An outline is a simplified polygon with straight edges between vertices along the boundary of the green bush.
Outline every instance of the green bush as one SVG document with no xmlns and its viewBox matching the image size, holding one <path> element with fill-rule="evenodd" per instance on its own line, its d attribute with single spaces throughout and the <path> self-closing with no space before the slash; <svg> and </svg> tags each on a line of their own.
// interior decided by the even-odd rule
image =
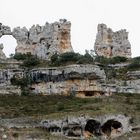
<svg viewBox="0 0 140 140">
<path fill-rule="evenodd" d="M 35 56 L 31 56 L 27 58 L 23 61 L 23 66 L 28 67 L 35 66 L 39 64 L 40 64 L 40 63 L 39 59 Z"/>
<path fill-rule="evenodd" d="M 59 56 L 56 52 L 53 56 L 52 54 L 51 60 L 52 64 L 56 63 L 59 58 Z"/>
<path fill-rule="evenodd" d="M 18 85 L 16 86 L 26 87 L 27 86 L 29 82 L 28 78 L 20 78 L 12 77 L 10 80 L 12 85 Z"/>
<path fill-rule="evenodd" d="M 128 66 L 128 70 L 135 70 L 140 69 L 140 57 L 136 57 L 132 59 L 130 64 Z"/>
<path fill-rule="evenodd" d="M 35 56 L 30 54 L 31 53 L 25 54 L 17 53 L 12 57 L 17 60 L 22 60 L 23 62 L 22 66 L 29 67 L 35 66 L 39 64 L 40 64 L 40 60 Z"/>
<path fill-rule="evenodd" d="M 95 59 L 95 61 L 100 63 L 104 65 L 113 64 L 125 62 L 127 61 L 127 58 L 125 57 L 118 56 L 110 58 L 107 58 L 103 56 L 97 56 Z"/>
<path fill-rule="evenodd" d="M 71 64 L 75 64 L 73 63 L 80 64 L 86 64 L 93 63 L 93 59 L 91 55 L 87 52 L 86 51 L 85 55 L 82 55 L 78 53 L 70 52 L 65 52 L 67 53 L 59 54 L 61 55 L 55 54 L 51 57 L 51 65 L 56 66 Z"/>
<path fill-rule="evenodd" d="M 29 89 L 28 88 L 30 84 L 30 79 L 26 77 L 20 78 L 12 77 L 10 80 L 12 85 L 20 86 L 21 90 L 21 95 L 25 95 L 24 96 L 29 94 Z"/>
<path fill-rule="evenodd" d="M 74 62 L 78 61 L 80 59 L 81 55 L 78 53 L 71 52 L 67 52 L 62 54 L 61 53 L 59 60 L 60 58 L 61 63 Z"/>
<path fill-rule="evenodd" d="M 127 58 L 126 57 L 116 56 L 117 57 L 110 58 L 110 59 L 109 63 L 112 64 L 120 63 L 128 61 L 127 60 Z"/>
<path fill-rule="evenodd" d="M 13 57 L 14 59 L 19 60 L 24 60 L 30 55 L 28 54 L 29 55 L 26 54 L 16 53 Z"/>
<path fill-rule="evenodd" d="M 109 59 L 103 56 L 96 56 L 95 58 L 95 62 L 96 62 L 100 63 L 104 65 L 109 63 Z"/>
</svg>

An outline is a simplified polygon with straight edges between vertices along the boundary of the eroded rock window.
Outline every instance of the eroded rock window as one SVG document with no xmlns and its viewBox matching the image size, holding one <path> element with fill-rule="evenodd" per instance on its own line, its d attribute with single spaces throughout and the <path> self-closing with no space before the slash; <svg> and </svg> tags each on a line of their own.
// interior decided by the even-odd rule
<svg viewBox="0 0 140 140">
<path fill-rule="evenodd" d="M 0 44 L 3 44 L 3 52 L 5 53 L 6 57 L 9 57 L 9 55 L 14 54 L 15 54 L 15 49 L 17 45 L 16 39 L 11 35 L 5 35 L 1 37 L 0 40 Z"/>
</svg>

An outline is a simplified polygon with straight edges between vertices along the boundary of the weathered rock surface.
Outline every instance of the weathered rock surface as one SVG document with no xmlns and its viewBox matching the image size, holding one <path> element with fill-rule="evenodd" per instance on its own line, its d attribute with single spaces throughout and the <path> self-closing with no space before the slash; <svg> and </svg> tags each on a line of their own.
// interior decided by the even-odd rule
<svg viewBox="0 0 140 140">
<path fill-rule="evenodd" d="M 126 78 L 126 80 L 116 79 L 108 79 L 104 70 L 100 67 L 99 66 L 90 64 L 82 65 L 74 64 L 76 65 L 63 66 L 59 67 L 39 68 L 35 68 L 30 70 L 29 72 L 30 78 L 31 76 L 32 84 L 30 85 L 30 89 L 31 93 L 38 94 L 42 94 L 49 95 L 53 94 L 68 95 L 72 95 L 83 98 L 97 97 L 99 96 L 106 95 L 108 96 L 113 94 L 111 93 L 140 93 L 140 82 L 139 78 L 140 76 L 140 72 L 138 71 L 132 71 L 128 72 L 124 75 Z M 19 87 L 11 85 L 10 79 L 14 77 L 19 78 L 23 78 L 26 74 L 25 75 L 26 71 L 27 70 L 19 68 L 19 64 L 21 64 L 22 63 L 14 60 L 2 60 L 0 64 L 1 68 L 0 69 L 0 94 L 20 94 L 21 91 Z M 121 65 L 121 69 L 122 68 L 126 66 Z M 115 64 L 116 69 L 118 69 Z"/>
<path fill-rule="evenodd" d="M 52 134 L 58 136 L 65 137 L 69 138 L 78 139 L 84 138 L 95 137 L 106 138 L 106 140 L 109 138 L 114 138 L 122 135 L 131 131 L 132 127 L 130 126 L 129 121 L 130 118 L 126 117 L 123 115 L 108 115 L 96 117 L 92 117 L 84 115 L 83 115 L 79 117 L 69 116 L 62 119 L 57 120 L 51 119 L 45 119 L 41 120 L 36 118 L 28 117 L 23 118 L 5 119 L 1 119 L 0 122 L 0 134 L 5 135 L 9 138 L 10 134 L 14 133 L 14 130 L 19 130 L 20 133 L 16 136 L 20 138 L 20 134 L 24 134 L 25 135 L 21 137 L 29 136 L 26 133 L 25 129 L 30 129 L 39 128 L 46 130 Z M 10 133 L 5 130 L 10 130 Z"/>
<path fill-rule="evenodd" d="M 98 31 L 96 37 L 96 39 L 94 47 L 96 54 L 100 56 L 111 57 L 117 56 L 121 56 L 129 58 L 131 57 L 131 47 L 130 43 L 128 39 L 128 32 L 126 32 L 125 28 L 124 30 L 120 30 L 115 32 L 112 31 L 112 29 L 108 28 L 107 27 L 105 24 L 99 24 L 98 27 Z"/>
<path fill-rule="evenodd" d="M 102 94 L 101 82 L 105 82 L 105 78 L 106 78 L 104 71 L 99 68 L 101 67 L 94 65 L 71 65 L 67 66 L 61 67 L 44 68 L 32 69 L 30 72 L 31 78 L 34 84 L 32 86 L 32 92 L 36 93 L 51 94 L 74 94 L 77 96 L 85 97 L 88 96 L 93 96 L 95 95 L 100 96 L 101 92 Z"/>
<path fill-rule="evenodd" d="M 92 136 L 106 138 L 112 138 L 117 137 L 131 131 L 131 128 L 129 124 L 129 118 L 122 115 L 108 115 L 106 116 L 102 116 L 95 118 L 94 118 L 87 116 L 77 117 L 79 118 L 69 116 L 69 117 L 66 118 L 61 120 L 44 120 L 41 122 L 41 126 L 44 128 L 45 128 L 51 133 L 57 135 L 63 135 L 68 137 L 71 138 L 79 137 L 80 138 L 88 138 Z"/>
<path fill-rule="evenodd" d="M 23 77 L 24 73 L 24 70 L 20 68 L 19 67 L 20 62 L 16 61 L 11 59 L 12 60 L 4 60 L 0 62 L 0 94 L 15 94 L 19 95 L 21 94 L 21 90 L 20 87 L 12 85 L 10 79 L 11 81 L 11 78 L 15 77 L 19 78 Z"/>
<path fill-rule="evenodd" d="M 37 55 L 39 58 L 48 60 L 53 54 L 57 53 L 59 54 L 67 52 L 72 52 L 73 50 L 71 44 L 71 35 L 70 37 L 71 24 L 70 22 L 64 19 L 62 19 L 58 22 L 55 22 L 51 24 L 47 23 L 43 26 L 37 25 L 33 25 L 29 30 L 25 27 L 21 28 L 20 27 L 14 28 L 12 32 L 11 31 L 10 27 L 0 24 L 0 37 L 2 37 L 4 35 L 11 35 L 16 39 L 17 43 L 16 49 L 16 53 L 20 53 L 25 54 L 30 53 L 33 55 Z"/>
<path fill-rule="evenodd" d="M 0 37 L 2 37 L 4 35 L 12 35 L 11 28 L 7 26 L 1 24 L 3 23 L 0 23 L 0 24 Z"/>
<path fill-rule="evenodd" d="M 2 52 L 3 48 L 3 44 L 0 44 L 0 59 L 4 59 L 5 61 L 6 57 L 3 51 Z"/>
</svg>

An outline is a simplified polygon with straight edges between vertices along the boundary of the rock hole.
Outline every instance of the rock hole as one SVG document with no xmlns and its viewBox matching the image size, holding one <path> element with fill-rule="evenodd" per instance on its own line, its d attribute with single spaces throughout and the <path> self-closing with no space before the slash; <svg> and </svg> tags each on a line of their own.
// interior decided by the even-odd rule
<svg viewBox="0 0 140 140">
<path fill-rule="evenodd" d="M 6 57 L 9 57 L 9 55 L 14 54 L 15 54 L 15 49 L 17 45 L 16 39 L 11 35 L 5 35 L 1 37 L 0 40 L 0 45 L 2 43 L 4 47 L 3 50 L 4 54 L 5 52 Z"/>
<path fill-rule="evenodd" d="M 85 136 L 86 137 L 90 137 L 91 135 L 100 136 L 101 135 L 101 131 L 100 130 L 101 126 L 100 122 L 96 121 L 98 120 L 94 120 L 90 119 L 92 120 L 88 120 L 85 126 L 85 134 L 84 132 Z"/>
<path fill-rule="evenodd" d="M 113 119 L 109 120 L 105 123 L 104 124 L 102 127 L 102 132 L 108 136 L 109 136 L 113 135 L 111 134 L 115 132 L 116 134 L 119 130 L 119 128 L 122 128 L 122 124 L 119 122 Z M 115 130 L 115 131 L 114 132 L 114 130 Z"/>
</svg>

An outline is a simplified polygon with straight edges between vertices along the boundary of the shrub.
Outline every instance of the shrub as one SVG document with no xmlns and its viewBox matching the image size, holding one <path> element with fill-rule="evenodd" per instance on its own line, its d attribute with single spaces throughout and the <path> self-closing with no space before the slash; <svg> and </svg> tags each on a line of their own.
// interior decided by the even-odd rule
<svg viewBox="0 0 140 140">
<path fill-rule="evenodd" d="M 30 85 L 30 81 L 29 78 L 25 77 L 21 78 L 12 77 L 10 80 L 12 85 L 20 86 L 21 90 L 21 95 L 28 95 L 29 93 L 28 85 L 29 86 Z"/>
<path fill-rule="evenodd" d="M 35 56 L 31 56 L 27 58 L 26 58 L 23 63 L 23 66 L 28 67 L 35 66 L 39 64 L 40 64 L 40 63 L 39 59 Z"/>
<path fill-rule="evenodd" d="M 78 61 L 81 56 L 79 53 L 70 52 L 66 52 L 66 53 L 61 54 L 59 60 L 60 58 L 61 63 L 74 62 Z"/>
<path fill-rule="evenodd" d="M 136 57 L 132 59 L 130 64 L 128 66 L 128 70 L 135 70 L 140 69 L 140 57 Z"/>
<path fill-rule="evenodd" d="M 51 60 L 52 64 L 56 63 L 57 59 L 58 61 L 59 56 L 56 52 L 53 56 L 52 54 Z"/>
<path fill-rule="evenodd" d="M 86 64 L 93 63 L 93 59 L 91 55 L 87 52 L 86 51 L 85 55 L 82 55 L 78 53 L 70 52 L 65 52 L 67 53 L 59 54 L 61 55 L 55 54 L 51 57 L 51 65 L 56 66 L 64 65 L 73 63 L 80 64 Z"/>
<path fill-rule="evenodd" d="M 26 87 L 27 86 L 29 82 L 28 78 L 20 78 L 12 77 L 10 80 L 12 85 L 18 85 L 16 86 Z"/>
<path fill-rule="evenodd" d="M 93 63 L 93 57 L 87 52 L 83 55 L 81 55 L 81 56 L 77 63 L 80 64 L 88 64 Z"/>
<path fill-rule="evenodd" d="M 24 60 L 28 57 L 27 56 L 26 54 L 16 53 L 13 57 L 14 59 L 19 60 Z M 29 55 L 29 54 L 28 53 L 28 55 Z"/>
<path fill-rule="evenodd" d="M 109 59 L 103 56 L 96 56 L 95 58 L 95 62 L 96 62 L 100 63 L 104 65 L 109 63 Z"/>
<path fill-rule="evenodd" d="M 23 62 L 22 66 L 28 67 L 35 66 L 39 64 L 40 64 L 40 60 L 35 56 L 30 54 L 31 53 L 26 54 L 16 53 L 13 57 L 14 59 L 19 60 L 23 60 Z"/>
<path fill-rule="evenodd" d="M 97 56 L 95 59 L 95 61 L 100 63 L 104 65 L 113 64 L 124 62 L 128 61 L 127 60 L 127 58 L 125 57 L 118 56 L 111 58 L 107 58 L 103 56 Z"/>
<path fill-rule="evenodd" d="M 122 62 L 126 62 L 127 60 L 127 58 L 126 57 L 116 56 L 117 57 L 110 58 L 110 59 L 109 63 L 112 64 L 121 63 Z"/>
</svg>

